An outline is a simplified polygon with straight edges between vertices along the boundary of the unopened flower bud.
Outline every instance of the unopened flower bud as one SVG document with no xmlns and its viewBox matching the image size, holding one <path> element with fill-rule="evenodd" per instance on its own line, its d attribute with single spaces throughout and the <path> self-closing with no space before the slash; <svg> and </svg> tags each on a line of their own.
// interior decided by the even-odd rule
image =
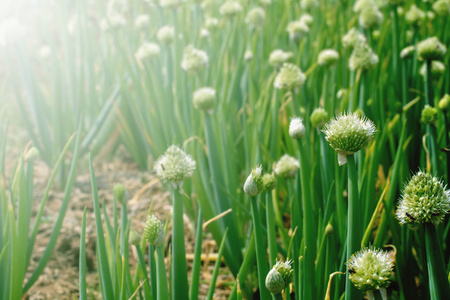
<svg viewBox="0 0 450 300">
<path fill-rule="evenodd" d="M 448 0 L 439 0 L 435 2 L 432 7 L 433 11 L 439 16 L 442 17 L 449 16 L 450 14 L 450 1 Z"/>
<path fill-rule="evenodd" d="M 314 19 L 313 18 L 310 14 L 306 13 L 302 15 L 301 15 L 299 19 L 299 21 L 304 23 L 308 25 L 311 25 L 312 24 Z"/>
<path fill-rule="evenodd" d="M 134 24 L 136 28 L 142 30 L 148 28 L 150 24 L 150 18 L 148 15 L 144 14 L 137 16 L 134 21 Z"/>
<path fill-rule="evenodd" d="M 309 32 L 309 28 L 307 24 L 303 22 L 299 21 L 294 21 L 289 23 L 286 30 L 288 31 L 290 39 L 294 42 L 298 42 Z"/>
<path fill-rule="evenodd" d="M 253 169 L 251 173 L 247 178 L 244 184 L 244 192 L 250 196 L 255 196 L 260 193 L 263 189 L 263 184 L 262 167 L 258 166 Z"/>
<path fill-rule="evenodd" d="M 414 4 L 410 6 L 410 8 L 405 14 L 405 18 L 407 23 L 413 26 L 418 26 L 425 17 L 425 13 Z"/>
<path fill-rule="evenodd" d="M 349 67 L 351 70 L 364 69 L 368 69 L 372 67 L 377 64 L 379 60 L 378 57 L 369 46 L 365 43 L 359 43 L 359 44 L 355 46 L 350 57 L 349 62 Z"/>
<path fill-rule="evenodd" d="M 366 40 L 365 36 L 360 33 L 357 29 L 353 28 L 351 28 L 343 37 L 342 39 L 343 45 L 346 48 L 353 49 L 356 45 L 366 42 Z"/>
<path fill-rule="evenodd" d="M 302 118 L 296 117 L 297 118 L 292 118 L 289 127 L 289 134 L 291 138 L 295 139 L 299 139 L 303 137 L 305 135 L 306 131 L 305 127 L 302 121 L 303 121 Z"/>
<path fill-rule="evenodd" d="M 449 94 L 445 94 L 441 100 L 439 102 L 439 108 L 444 111 L 449 110 L 450 106 L 450 96 Z"/>
<path fill-rule="evenodd" d="M 321 107 L 317 107 L 319 108 L 314 109 L 310 117 L 311 124 L 314 126 L 312 127 L 321 128 L 325 125 L 329 118 L 329 116 L 325 109 Z"/>
<path fill-rule="evenodd" d="M 292 261 L 289 260 L 284 262 L 278 261 L 276 263 L 267 275 L 265 282 L 266 288 L 273 294 L 278 294 L 282 292 L 293 280 L 294 275 L 294 271 L 291 265 Z"/>
<path fill-rule="evenodd" d="M 266 191 L 270 191 L 274 189 L 276 185 L 276 182 L 275 177 L 273 173 L 267 173 L 262 176 L 263 185 L 263 189 Z"/>
<path fill-rule="evenodd" d="M 138 233 L 134 230 L 131 230 L 130 232 L 129 239 L 129 243 L 133 245 L 138 246 L 140 245 L 141 238 Z"/>
<path fill-rule="evenodd" d="M 421 113 L 421 120 L 420 118 L 421 123 L 426 124 L 433 124 L 437 122 L 439 113 L 438 114 L 438 109 L 429 105 L 425 105 Z"/>
<path fill-rule="evenodd" d="M 221 15 L 231 17 L 229 16 L 233 16 L 243 11 L 243 8 L 241 4 L 236 0 L 228 0 L 220 7 L 219 11 Z"/>
<path fill-rule="evenodd" d="M 122 184 L 115 184 L 113 189 L 113 193 L 116 200 L 121 204 L 122 204 L 125 197 L 126 190 L 124 185 Z M 125 200 L 126 202 L 126 199 Z"/>
<path fill-rule="evenodd" d="M 165 238 L 164 226 L 160 220 L 153 215 L 149 216 L 148 217 L 145 226 L 143 235 L 150 245 L 152 245 L 156 247 L 160 247 L 164 244 Z"/>
<path fill-rule="evenodd" d="M 367 29 L 371 29 L 372 28 L 380 25 L 383 19 L 383 15 L 380 10 L 376 7 L 369 7 L 362 10 L 359 17 L 359 22 L 361 26 Z"/>
<path fill-rule="evenodd" d="M 139 48 L 135 54 L 136 58 L 142 61 L 142 60 L 147 59 L 153 58 L 159 55 L 160 53 L 160 46 L 154 43 L 150 43 L 146 42 Z"/>
<path fill-rule="evenodd" d="M 283 178 L 290 178 L 294 177 L 297 173 L 298 169 L 300 168 L 300 164 L 298 160 L 291 156 L 287 154 L 284 154 L 276 164 L 274 170 L 275 174 Z"/>
<path fill-rule="evenodd" d="M 279 68 L 285 63 L 293 57 L 293 54 L 290 52 L 286 52 L 282 50 L 278 49 L 276 49 L 270 53 L 269 60 L 269 65 L 270 65 L 275 68 Z"/>
<path fill-rule="evenodd" d="M 431 64 L 431 78 L 432 80 L 436 80 L 443 76 L 445 72 L 445 66 L 442 62 L 434 60 L 433 60 Z M 427 69 L 427 65 L 425 62 L 421 67 L 419 71 L 420 75 L 425 78 Z"/>
<path fill-rule="evenodd" d="M 415 46 L 411 45 L 402 49 L 400 53 L 400 57 L 403 59 L 405 59 L 412 58 L 415 50 Z"/>
<path fill-rule="evenodd" d="M 196 109 L 208 112 L 211 113 L 215 105 L 216 99 L 216 91 L 212 88 L 208 87 L 204 87 L 195 91 L 193 97 L 193 104 Z"/>
<path fill-rule="evenodd" d="M 25 153 L 24 158 L 24 160 L 28 162 L 33 161 L 39 157 L 39 151 L 36 147 L 32 147 Z"/>
</svg>

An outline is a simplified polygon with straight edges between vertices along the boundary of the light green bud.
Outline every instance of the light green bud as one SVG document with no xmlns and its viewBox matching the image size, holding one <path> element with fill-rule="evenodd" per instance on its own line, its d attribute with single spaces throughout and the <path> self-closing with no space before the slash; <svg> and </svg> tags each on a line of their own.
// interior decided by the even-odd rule
<svg viewBox="0 0 450 300">
<path fill-rule="evenodd" d="M 318 64 L 322 66 L 329 66 L 333 65 L 337 62 L 339 58 L 339 54 L 336 50 L 332 49 L 325 49 L 321 51 L 318 56 Z"/>
<path fill-rule="evenodd" d="M 157 31 L 157 38 L 160 43 L 165 44 L 171 44 L 174 40 L 175 36 L 175 32 L 174 27 L 170 26 L 171 25 L 167 25 L 162 27 Z"/>
<path fill-rule="evenodd" d="M 238 1 L 234 0 L 228 0 L 220 7 L 219 11 L 221 15 L 229 17 L 233 16 L 243 11 L 243 7 L 242 6 Z"/>
<path fill-rule="evenodd" d="M 201 69 L 205 68 L 208 64 L 209 59 L 207 53 L 204 51 L 197 49 L 192 45 L 188 45 L 184 50 L 183 54 L 183 58 L 181 64 L 182 69 L 188 72 L 194 73 L 198 73 Z"/>
<path fill-rule="evenodd" d="M 154 43 L 145 42 L 137 51 L 135 54 L 136 58 L 141 61 L 148 59 L 154 58 L 160 54 L 160 46 Z"/>
<path fill-rule="evenodd" d="M 163 181 L 169 181 L 175 183 L 179 185 L 185 180 L 191 177 L 196 167 L 196 162 L 192 158 L 192 157 L 176 146 L 172 145 L 166 150 L 165 154 L 158 158 L 158 159 L 155 163 L 154 170 L 159 178 Z"/>
<path fill-rule="evenodd" d="M 358 43 L 354 48 L 350 57 L 349 62 L 349 67 L 351 70 L 364 69 L 369 69 L 378 63 L 379 60 L 377 55 L 373 51 L 366 43 Z"/>
<path fill-rule="evenodd" d="M 136 28 L 142 30 L 148 28 L 150 24 L 150 19 L 149 15 L 145 14 L 143 14 L 138 16 L 137 16 L 134 21 L 134 24 Z"/>
<path fill-rule="evenodd" d="M 426 124 L 433 124 L 437 122 L 438 118 L 438 109 L 429 105 L 425 105 L 421 113 L 421 123 Z"/>
<path fill-rule="evenodd" d="M 366 40 L 365 36 L 358 31 L 358 30 L 353 27 L 344 35 L 342 39 L 343 45 L 346 48 L 352 49 L 357 45 L 361 43 L 365 43 L 367 41 Z"/>
<path fill-rule="evenodd" d="M 288 31 L 290 39 L 294 42 L 298 42 L 309 32 L 309 28 L 307 24 L 303 22 L 299 21 L 294 21 L 289 23 L 286 30 Z"/>
<path fill-rule="evenodd" d="M 204 87 L 195 91 L 193 97 L 193 104 L 196 109 L 204 111 L 211 113 L 215 105 L 216 99 L 216 91 L 212 88 L 208 87 Z"/>
<path fill-rule="evenodd" d="M 449 110 L 450 106 L 450 96 L 449 94 L 445 94 L 441 100 L 439 102 L 439 108 L 444 111 Z"/>
<path fill-rule="evenodd" d="M 291 265 L 293 261 L 289 260 L 284 262 L 276 261 L 276 263 L 267 275 L 265 282 L 266 288 L 273 294 L 278 294 L 288 286 L 293 280 L 294 275 L 294 271 Z"/>
<path fill-rule="evenodd" d="M 246 23 L 248 23 L 249 24 L 251 28 L 261 28 L 264 26 L 265 20 L 265 12 L 263 8 L 259 7 L 255 7 L 249 11 L 246 17 Z"/>
<path fill-rule="evenodd" d="M 278 69 L 279 68 L 285 63 L 290 60 L 293 56 L 292 52 L 286 52 L 282 50 L 278 49 L 276 49 L 270 53 L 269 60 L 269 65 L 271 65 L 273 67 Z"/>
<path fill-rule="evenodd" d="M 293 64 L 285 63 L 275 78 L 274 83 L 274 87 L 278 89 L 282 89 L 289 90 L 300 87 L 305 82 L 306 78 L 305 74 L 301 71 L 299 67 Z"/>
<path fill-rule="evenodd" d="M 359 24 L 366 29 L 370 29 L 380 25 L 383 19 L 383 15 L 379 9 L 375 6 L 373 7 L 364 8 L 361 12 L 359 16 Z"/>
<path fill-rule="evenodd" d="M 435 2 L 432 7 L 433 11 L 439 16 L 442 17 L 449 16 L 450 14 L 450 1 L 448 0 L 439 0 Z"/>
<path fill-rule="evenodd" d="M 405 59 L 412 58 L 415 50 L 415 46 L 411 45 L 402 49 L 400 53 L 400 57 L 403 59 Z"/>
<path fill-rule="evenodd" d="M 283 178 L 290 178 L 294 177 L 297 173 L 300 166 L 300 164 L 298 160 L 291 156 L 287 154 L 284 154 L 276 164 L 274 170 L 275 174 Z"/>
<path fill-rule="evenodd" d="M 125 196 L 126 190 L 124 185 L 122 184 L 115 184 L 113 189 L 113 193 L 115 198 L 121 204 L 123 203 Z M 126 202 L 126 199 L 125 200 Z"/>
<path fill-rule="evenodd" d="M 145 226 L 143 235 L 150 245 L 157 247 L 163 246 L 165 239 L 164 226 L 160 220 L 153 215 L 149 216 L 148 217 Z"/>
<path fill-rule="evenodd" d="M 410 6 L 410 8 L 405 14 L 405 18 L 407 23 L 413 26 L 418 26 L 421 22 L 421 21 L 425 19 L 425 13 L 414 4 Z"/>
<path fill-rule="evenodd" d="M 312 127 L 321 128 L 325 125 L 329 118 L 329 116 L 325 109 L 321 107 L 317 107 L 319 108 L 314 109 L 310 117 L 311 124 L 314 126 Z"/>
<path fill-rule="evenodd" d="M 436 80 L 443 76 L 445 72 L 445 66 L 442 62 L 438 61 L 432 61 L 431 66 L 431 78 L 432 80 Z M 421 67 L 419 71 L 420 75 L 425 78 L 426 74 L 427 65 L 425 62 Z"/>
<path fill-rule="evenodd" d="M 255 196 L 260 193 L 263 189 L 264 188 L 263 184 L 262 167 L 258 166 L 253 169 L 251 173 L 247 178 L 244 184 L 244 192 L 250 196 Z"/>
</svg>

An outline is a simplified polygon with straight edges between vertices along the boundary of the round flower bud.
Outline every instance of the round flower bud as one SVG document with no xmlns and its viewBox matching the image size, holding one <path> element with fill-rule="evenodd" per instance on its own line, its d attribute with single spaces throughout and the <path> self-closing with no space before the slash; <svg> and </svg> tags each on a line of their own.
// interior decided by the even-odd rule
<svg viewBox="0 0 450 300">
<path fill-rule="evenodd" d="M 49 58 L 52 52 L 52 50 L 50 46 L 46 45 L 43 45 L 39 48 L 38 53 L 38 54 L 40 58 L 45 59 Z"/>
<path fill-rule="evenodd" d="M 377 8 L 377 5 L 375 1 L 373 0 L 357 0 L 354 5 L 353 7 L 353 11 L 356 13 L 360 13 L 361 12 L 365 9 L 371 8 L 373 7 Z"/>
<path fill-rule="evenodd" d="M 27 162 L 31 162 L 35 160 L 39 157 L 39 150 L 35 147 L 30 147 L 32 148 L 28 149 L 24 156 L 24 160 Z"/>
<path fill-rule="evenodd" d="M 314 126 L 312 127 L 321 128 L 325 125 L 329 118 L 329 116 L 325 109 L 321 107 L 314 109 L 310 117 L 311 124 Z"/>
<path fill-rule="evenodd" d="M 443 59 L 444 56 L 447 50 L 444 44 L 443 44 L 439 41 L 437 37 L 431 37 L 422 41 L 417 44 L 417 50 L 419 58 L 419 59 L 427 61 L 428 60 L 438 60 Z"/>
<path fill-rule="evenodd" d="M 448 0 L 437 0 L 432 6 L 433 11 L 439 16 L 442 17 L 449 16 L 450 14 L 450 1 Z"/>
<path fill-rule="evenodd" d="M 325 49 L 321 51 L 318 56 L 318 64 L 322 66 L 330 66 L 334 64 L 338 61 L 339 57 L 339 53 L 336 50 L 332 49 Z"/>
<path fill-rule="evenodd" d="M 294 275 L 294 271 L 291 265 L 292 261 L 290 260 L 283 262 L 277 260 L 275 264 L 266 277 L 265 284 L 267 289 L 273 294 L 278 294 L 288 286 L 293 280 Z"/>
<path fill-rule="evenodd" d="M 275 174 L 283 178 L 291 178 L 295 176 L 300 166 L 300 164 L 298 160 L 291 156 L 287 154 L 284 154 L 276 164 L 274 170 Z"/>
<path fill-rule="evenodd" d="M 412 30 L 407 30 L 406 33 L 405 38 L 407 43 L 411 43 L 412 40 L 414 36 L 414 31 Z"/>
<path fill-rule="evenodd" d="M 372 67 L 377 64 L 379 60 L 378 57 L 369 46 L 365 43 L 359 43 L 359 44 L 355 46 L 350 57 L 349 62 L 349 67 L 351 70 L 362 69 L 368 69 Z"/>
<path fill-rule="evenodd" d="M 138 233 L 134 230 L 130 230 L 129 241 L 129 243 L 133 245 L 138 246 L 140 245 L 141 238 Z"/>
<path fill-rule="evenodd" d="M 383 19 L 383 15 L 380 10 L 376 7 L 367 7 L 369 8 L 364 8 L 361 12 L 359 18 L 359 24 L 363 27 L 367 29 L 371 29 L 372 28 L 380 25 Z"/>
<path fill-rule="evenodd" d="M 380 37 L 380 30 L 376 29 L 378 30 L 373 30 L 372 32 L 372 36 L 374 41 L 378 41 Z"/>
<path fill-rule="evenodd" d="M 313 17 L 309 14 L 306 13 L 306 14 L 301 15 L 299 19 L 299 21 L 304 23 L 308 25 L 311 25 L 313 22 Z"/>
<path fill-rule="evenodd" d="M 423 19 L 425 18 L 425 13 L 421 10 L 414 4 L 410 6 L 410 8 L 405 14 L 405 18 L 407 23 L 413 26 L 418 26 Z"/>
<path fill-rule="evenodd" d="M 384 251 L 371 248 L 366 248 L 354 254 L 353 254 L 346 264 L 349 272 L 349 279 L 357 288 L 363 291 L 367 291 L 376 290 L 388 287 L 393 276 L 393 269 L 394 263 L 391 257 Z"/>
<path fill-rule="evenodd" d="M 145 226 L 143 235 L 150 245 L 152 245 L 156 247 L 162 246 L 164 243 L 165 239 L 164 226 L 160 220 L 153 215 L 149 216 L 148 217 Z"/>
<path fill-rule="evenodd" d="M 309 28 L 307 24 L 303 22 L 299 21 L 294 21 L 289 23 L 286 30 L 288 31 L 290 39 L 294 42 L 299 42 L 303 37 L 303 36 L 309 32 Z"/>
<path fill-rule="evenodd" d="M 400 57 L 403 59 L 405 59 L 412 58 L 415 50 L 415 46 L 411 45 L 402 49 L 400 53 Z"/>
<path fill-rule="evenodd" d="M 253 52 L 250 50 L 246 50 L 244 54 L 244 59 L 245 61 L 249 61 L 253 59 Z"/>
<path fill-rule="evenodd" d="M 243 11 L 243 7 L 242 6 L 238 1 L 234 0 L 228 0 L 220 7 L 219 11 L 221 15 L 231 17 L 229 16 L 233 16 Z"/>
<path fill-rule="evenodd" d="M 443 76 L 445 72 L 445 66 L 442 62 L 438 61 L 432 61 L 431 66 L 431 78 L 432 80 L 436 80 Z M 419 71 L 420 75 L 425 78 L 426 77 L 426 73 L 427 65 L 425 62 L 421 67 Z"/>
<path fill-rule="evenodd" d="M 289 134 L 291 138 L 295 139 L 299 139 L 303 137 L 305 135 L 306 131 L 305 127 L 302 121 L 303 121 L 302 118 L 296 117 L 297 118 L 292 118 L 289 127 Z"/>
<path fill-rule="evenodd" d="M 251 173 L 247 178 L 244 184 L 244 192 L 250 196 L 255 196 L 260 193 L 263 189 L 263 184 L 262 167 L 258 166 L 253 169 Z"/>
<path fill-rule="evenodd" d="M 412 229 L 416 229 L 419 224 L 430 223 L 437 225 L 443 220 L 445 216 L 450 210 L 450 190 L 447 190 L 445 185 L 437 178 L 425 172 L 420 171 L 413 176 L 403 190 L 401 199 L 397 209 L 396 215 L 401 225 L 402 224 L 408 224 Z"/>
<path fill-rule="evenodd" d="M 170 26 L 171 25 L 167 25 L 162 27 L 157 31 L 157 38 L 160 43 L 165 44 L 171 44 L 174 40 L 175 36 L 175 32 L 174 27 Z"/>
<path fill-rule="evenodd" d="M 276 182 L 275 177 L 273 173 L 265 173 L 262 178 L 263 186 L 263 190 L 268 191 L 270 191 L 274 189 L 276 185 Z"/>
<path fill-rule="evenodd" d="M 264 26 L 265 20 L 265 12 L 263 8 L 259 7 L 255 7 L 249 11 L 246 17 L 246 21 L 250 26 L 250 28 L 260 28 Z"/>
<path fill-rule="evenodd" d="M 313 9 L 313 8 L 318 6 L 319 4 L 317 0 L 301 0 L 300 3 L 302 9 L 307 10 Z"/>
<path fill-rule="evenodd" d="M 206 52 L 195 48 L 194 47 L 193 45 L 188 45 L 184 50 L 183 54 L 183 58 L 181 64 L 182 69 L 183 69 L 188 72 L 195 73 L 199 72 L 202 69 L 208 65 L 208 60 L 209 60 L 208 56 Z"/>
<path fill-rule="evenodd" d="M 196 162 L 192 158 L 192 157 L 176 146 L 172 145 L 166 150 L 165 154 L 158 158 L 158 159 L 155 163 L 154 170 L 159 178 L 163 181 L 170 181 L 176 183 L 180 185 L 186 179 L 191 177 L 196 167 Z"/>
<path fill-rule="evenodd" d="M 215 105 L 216 99 L 216 91 L 212 88 L 208 87 L 204 87 L 195 91 L 193 97 L 193 104 L 196 109 L 205 111 L 211 113 Z"/>
<path fill-rule="evenodd" d="M 113 194 L 115 198 L 121 204 L 123 204 L 123 201 L 125 197 L 126 190 L 124 185 L 122 184 L 115 184 L 113 190 Z M 126 202 L 126 199 L 125 200 Z"/>
<path fill-rule="evenodd" d="M 142 60 L 154 58 L 160 54 L 160 48 L 158 44 L 145 42 L 137 51 L 135 54 L 135 56 L 138 60 L 142 61 Z"/>
<path fill-rule="evenodd" d="M 144 29 L 148 28 L 150 24 L 150 19 L 148 15 L 144 14 L 137 16 L 134 21 L 134 24 L 136 28 L 141 30 Z"/>
<path fill-rule="evenodd" d="M 445 111 L 450 109 L 450 96 L 449 94 L 445 94 L 441 100 L 439 101 L 439 105 L 438 103 L 440 109 Z"/>
<path fill-rule="evenodd" d="M 276 49 L 270 53 L 269 60 L 269 65 L 270 65 L 275 68 L 279 68 L 285 63 L 293 57 L 293 54 L 290 52 L 286 52 L 282 50 L 278 49 Z"/>
<path fill-rule="evenodd" d="M 343 45 L 346 48 L 352 49 L 358 44 L 366 42 L 366 39 L 364 35 L 360 33 L 357 29 L 353 28 L 351 28 L 343 37 L 342 39 Z"/>
<path fill-rule="evenodd" d="M 285 63 L 276 77 L 274 81 L 274 87 L 278 89 L 285 89 L 289 90 L 294 88 L 299 87 L 303 84 L 306 79 L 305 75 L 300 69 L 300 68 L 293 64 Z"/>
<path fill-rule="evenodd" d="M 429 105 L 425 105 L 421 113 L 421 120 L 420 118 L 421 123 L 426 124 L 433 124 L 437 122 L 438 118 L 438 109 Z"/>
<path fill-rule="evenodd" d="M 345 164 L 347 160 L 345 157 L 359 151 L 373 139 L 376 131 L 374 123 L 368 119 L 355 113 L 341 114 L 336 117 L 327 123 L 322 131 L 326 134 L 326 139 L 334 150 L 338 152 L 338 157 L 339 165 Z"/>
</svg>

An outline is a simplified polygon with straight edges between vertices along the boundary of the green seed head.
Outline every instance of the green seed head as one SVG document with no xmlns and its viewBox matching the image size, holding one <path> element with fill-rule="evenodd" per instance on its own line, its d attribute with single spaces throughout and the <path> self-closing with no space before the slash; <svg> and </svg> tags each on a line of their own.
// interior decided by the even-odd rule
<svg viewBox="0 0 450 300">
<path fill-rule="evenodd" d="M 441 100 L 439 102 L 439 108 L 444 111 L 449 110 L 450 106 L 450 96 L 449 94 L 445 94 Z"/>
<path fill-rule="evenodd" d="M 424 109 L 422 110 L 421 117 L 421 123 L 426 124 L 434 124 L 437 122 L 438 118 L 438 109 L 434 107 L 428 106 L 430 105 L 425 105 Z"/>
<path fill-rule="evenodd" d="M 265 283 L 267 289 L 273 294 L 279 294 L 287 286 L 293 281 L 294 271 L 291 265 L 292 261 L 289 260 L 284 262 L 278 261 L 276 263 L 273 267 L 269 272 L 266 278 Z"/>
<path fill-rule="evenodd" d="M 159 178 L 163 181 L 169 181 L 175 183 L 180 184 L 186 179 L 191 177 L 196 167 L 196 162 L 192 158 L 192 157 L 176 146 L 172 145 L 166 150 L 165 154 L 160 157 L 155 163 L 154 170 Z"/>
<path fill-rule="evenodd" d="M 183 58 L 181 64 L 182 69 L 183 69 L 188 72 L 194 73 L 198 73 L 201 69 L 205 68 L 208 64 L 208 60 L 209 60 L 208 56 L 206 52 L 195 48 L 194 47 L 193 45 L 188 45 L 184 50 L 183 54 Z"/>
<path fill-rule="evenodd" d="M 356 113 L 350 113 L 348 114 L 341 114 L 336 117 L 327 123 L 322 131 L 326 134 L 326 139 L 334 150 L 338 152 L 339 164 L 342 165 L 346 163 L 345 155 L 350 155 L 360 150 L 372 140 L 375 134 L 376 130 L 374 123 L 368 119 Z"/>
<path fill-rule="evenodd" d="M 160 46 L 154 43 L 150 43 L 146 42 L 139 48 L 135 54 L 136 58 L 142 61 L 146 59 L 150 59 L 155 57 L 159 55 L 160 53 Z"/>
<path fill-rule="evenodd" d="M 246 17 L 246 23 L 248 23 L 251 29 L 252 28 L 261 28 L 264 26 L 265 20 L 265 12 L 263 8 L 259 7 L 255 7 L 249 11 Z"/>
<path fill-rule="evenodd" d="M 274 189 L 276 185 L 276 182 L 275 177 L 273 173 L 267 173 L 262 176 L 263 185 L 263 189 L 266 191 L 270 191 Z"/>
<path fill-rule="evenodd" d="M 414 4 L 410 6 L 410 8 L 405 14 L 405 18 L 407 23 L 413 26 L 418 26 L 421 22 L 421 21 L 425 19 L 425 13 Z"/>
<path fill-rule="evenodd" d="M 295 176 L 300 166 L 300 164 L 298 160 L 291 156 L 287 154 L 284 154 L 276 164 L 274 170 L 275 174 L 283 178 L 291 178 Z"/>
<path fill-rule="evenodd" d="M 193 99 L 193 104 L 196 109 L 204 111 L 211 113 L 215 105 L 216 99 L 216 91 L 212 88 L 208 87 L 204 87 L 194 92 Z"/>
<path fill-rule="evenodd" d="M 379 60 L 378 57 L 367 44 L 368 43 L 358 43 L 354 48 L 350 57 L 349 62 L 349 66 L 351 70 L 362 69 L 369 69 L 378 63 Z"/>
<path fill-rule="evenodd" d="M 153 215 L 149 216 L 148 217 L 145 226 L 143 235 L 150 245 L 154 245 L 156 247 L 162 246 L 164 244 L 165 238 L 164 227 L 161 221 Z"/>
<path fill-rule="evenodd" d="M 174 40 L 175 36 L 175 32 L 174 27 L 167 25 L 160 28 L 157 33 L 157 38 L 160 43 L 165 44 L 171 44 Z"/>
<path fill-rule="evenodd" d="M 443 59 L 447 49 L 446 49 L 445 45 L 440 42 L 437 37 L 431 37 L 422 41 L 417 44 L 417 48 L 419 59 L 427 61 L 430 60 L 439 60 Z"/>
<path fill-rule="evenodd" d="M 235 15 L 243 11 L 243 7 L 242 6 L 238 1 L 234 0 L 228 0 L 220 7 L 219 11 L 221 15 L 230 17 Z"/>
<path fill-rule="evenodd" d="M 269 57 L 269 64 L 273 67 L 277 69 L 279 68 L 285 63 L 290 60 L 293 56 L 292 52 L 286 52 L 282 50 L 278 49 L 272 51 Z"/>
<path fill-rule="evenodd" d="M 343 37 L 342 39 L 343 45 L 346 48 L 352 49 L 357 45 L 361 43 L 365 43 L 367 41 L 366 40 L 365 36 L 360 33 L 357 29 L 353 28 L 351 28 Z"/>
<path fill-rule="evenodd" d="M 309 28 L 307 24 L 303 22 L 299 21 L 294 21 L 289 23 L 286 30 L 288 31 L 290 39 L 294 42 L 298 42 L 309 32 Z"/>
<path fill-rule="evenodd" d="M 302 118 L 296 117 L 297 118 L 292 118 L 289 127 L 289 136 L 295 139 L 299 139 L 303 137 L 305 135 L 306 131 L 305 127 L 302 121 L 303 121 Z"/>
<path fill-rule="evenodd" d="M 353 255 L 346 264 L 349 271 L 349 278 L 357 288 L 363 291 L 375 290 L 388 287 L 393 276 L 393 268 L 394 264 L 393 261 L 385 251 L 368 248 L 366 248 Z"/>
<path fill-rule="evenodd" d="M 318 64 L 322 66 L 329 66 L 333 65 L 337 62 L 339 58 L 339 54 L 336 50 L 332 49 L 325 49 L 321 51 L 318 56 Z"/>
<path fill-rule="evenodd" d="M 311 124 L 314 126 L 312 127 L 321 128 L 325 125 L 329 118 L 329 116 L 327 112 L 321 107 L 314 109 L 310 117 Z"/>
<path fill-rule="evenodd" d="M 117 199 L 118 202 L 122 204 L 125 197 L 126 190 L 124 185 L 122 184 L 115 184 L 113 189 L 113 193 L 116 200 Z"/>
<path fill-rule="evenodd" d="M 407 59 L 412 58 L 415 50 L 415 46 L 411 45 L 402 49 L 400 53 L 400 57 L 403 59 Z"/>
<path fill-rule="evenodd" d="M 274 87 L 278 89 L 282 89 L 289 90 L 300 87 L 305 82 L 306 78 L 305 74 L 301 71 L 299 67 L 293 64 L 285 63 L 276 77 L 274 81 Z"/>
<path fill-rule="evenodd" d="M 359 16 L 359 24 L 363 27 L 367 29 L 370 29 L 376 27 L 380 25 L 383 19 L 383 15 L 379 9 L 375 6 L 372 7 L 364 8 L 361 12 Z"/>
<path fill-rule="evenodd" d="M 442 62 L 434 60 L 433 60 L 431 64 L 431 79 L 434 80 L 438 80 L 440 77 L 444 75 L 445 71 L 445 66 Z M 426 71 L 427 65 L 425 62 L 421 67 L 419 71 L 420 75 L 424 78 L 426 77 Z"/>
<path fill-rule="evenodd" d="M 401 224 L 409 224 L 414 230 L 419 224 L 430 223 L 437 225 L 443 220 L 445 215 L 450 211 L 450 190 L 447 190 L 445 185 L 437 178 L 425 172 L 420 171 L 413 176 L 404 189 L 397 210 L 396 215 Z"/>
<path fill-rule="evenodd" d="M 262 166 L 258 166 L 253 169 L 251 173 L 247 178 L 244 184 L 244 192 L 250 196 L 255 196 L 260 193 L 263 189 L 264 188 L 262 172 Z"/>
<path fill-rule="evenodd" d="M 449 16 L 450 14 L 450 1 L 448 0 L 439 0 L 435 2 L 432 7 L 433 11 L 439 16 L 442 17 Z"/>
</svg>

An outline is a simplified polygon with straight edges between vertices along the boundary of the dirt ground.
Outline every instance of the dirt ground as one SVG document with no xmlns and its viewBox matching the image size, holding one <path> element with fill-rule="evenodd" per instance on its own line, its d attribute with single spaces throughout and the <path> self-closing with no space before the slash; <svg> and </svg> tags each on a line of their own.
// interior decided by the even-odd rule
<svg viewBox="0 0 450 300">
<path fill-rule="evenodd" d="M 32 300 L 55 299 L 61 300 L 78 298 L 78 262 L 82 214 L 85 206 L 87 210 L 86 247 L 88 294 L 93 295 L 92 299 L 102 299 L 98 287 L 98 278 L 96 270 L 95 248 L 96 232 L 90 178 L 88 168 L 79 167 L 69 206 L 57 244 L 43 273 L 24 298 Z M 131 221 L 131 227 L 141 235 L 150 204 L 153 200 L 153 213 L 164 222 L 169 215 L 171 210 L 169 193 L 164 190 L 159 181 L 153 174 L 140 170 L 123 149 L 114 159 L 106 162 L 94 161 L 100 201 L 104 201 L 110 217 L 112 216 L 113 186 L 118 183 L 124 184 L 128 194 L 128 210 Z M 63 198 L 63 192 L 54 187 L 47 203 L 27 274 L 28 278 L 43 254 L 49 238 Z M 214 267 L 214 256 L 217 252 L 217 245 L 206 231 L 203 243 L 204 260 L 201 274 L 200 297 L 202 300 L 208 291 L 210 278 Z M 36 213 L 51 171 L 43 162 L 37 160 L 35 166 L 34 195 L 33 216 Z M 215 299 L 227 299 L 234 280 L 226 267 L 222 267 L 216 286 Z M 191 266 L 194 246 L 194 234 L 192 226 L 187 217 L 185 217 L 186 243 L 186 251 L 188 259 L 188 269 Z M 15 149 L 9 149 L 8 156 L 14 157 L 7 166 L 10 170 L 19 151 Z M 130 255 L 132 265 L 136 256 L 134 250 Z"/>
</svg>

